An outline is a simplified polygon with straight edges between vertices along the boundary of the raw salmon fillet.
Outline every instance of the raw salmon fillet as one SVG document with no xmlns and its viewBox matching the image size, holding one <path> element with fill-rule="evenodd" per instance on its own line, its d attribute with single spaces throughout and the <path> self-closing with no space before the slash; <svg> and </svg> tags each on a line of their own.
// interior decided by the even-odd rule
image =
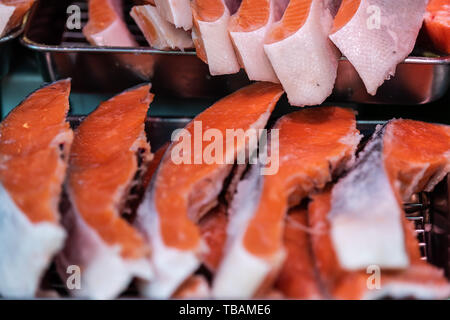
<svg viewBox="0 0 450 320">
<path fill-rule="evenodd" d="M 136 223 L 139 228 L 146 236 L 152 248 L 151 260 L 155 271 L 155 278 L 148 283 L 141 283 L 141 292 L 148 297 L 169 298 L 177 289 L 201 264 L 201 256 L 205 246 L 201 238 L 199 228 L 196 224 L 209 210 L 217 205 L 217 198 L 223 187 L 224 181 L 231 171 L 237 155 L 245 150 L 245 142 L 239 140 L 232 149 L 226 147 L 226 141 L 223 141 L 224 160 L 208 163 L 203 161 L 203 154 L 209 145 L 205 143 L 201 146 L 194 142 L 194 151 L 180 150 L 180 144 L 189 138 L 184 137 L 182 142 L 174 142 L 169 148 L 147 193 L 145 198 L 138 211 Z M 260 82 L 244 88 L 224 98 L 199 115 L 183 131 L 193 136 L 201 134 L 197 132 L 199 123 L 204 128 L 213 128 L 225 136 L 227 130 L 263 129 L 276 103 L 283 92 L 279 85 Z M 172 160 L 181 153 L 186 154 L 189 161 L 179 163 Z"/>
<path fill-rule="evenodd" d="M 230 204 L 236 192 L 238 184 L 244 175 L 248 167 L 246 164 L 236 164 L 228 179 L 230 181 L 224 184 L 224 190 L 222 191 L 223 199 L 219 199 L 219 204 L 209 212 L 199 221 L 199 225 L 201 236 L 207 248 L 201 255 L 201 259 L 204 266 L 213 274 L 215 273 L 222 260 L 227 237 L 227 229 L 229 220 L 228 213 L 229 204 Z"/>
<path fill-rule="evenodd" d="M 431 0 L 428 4 L 424 22 L 425 29 L 429 37 L 437 50 L 450 55 L 450 0 Z"/>
<path fill-rule="evenodd" d="M 181 29 L 177 29 L 176 27 L 165 20 L 161 17 L 154 6 L 150 5 L 146 5 L 142 6 L 134 6 L 131 11 L 131 15 L 143 33 L 147 41 L 153 48 L 161 50 L 178 49 L 182 50 L 190 48 L 193 48 L 193 44 L 191 36 L 188 32 Z"/>
<path fill-rule="evenodd" d="M 182 28 L 186 31 L 192 29 L 192 15 L 190 3 L 190 0 L 154 0 L 157 8 L 161 16 L 174 25 L 178 28 Z"/>
<path fill-rule="evenodd" d="M 320 285 L 316 275 L 315 263 L 311 248 L 310 237 L 311 230 L 308 230 L 308 219 L 307 210 L 295 208 L 290 210 L 285 222 L 285 226 L 283 240 L 286 253 L 286 259 L 282 267 L 277 280 L 275 286 L 286 298 L 295 299 L 318 299 L 322 298 L 322 294 Z"/>
<path fill-rule="evenodd" d="M 59 213 L 58 208 L 62 184 L 65 177 L 68 155 L 74 135 L 65 119 L 69 108 L 70 80 L 61 80 L 34 92 L 12 111 L 0 125 L 0 251 L 2 255 L 0 262 L 0 295 L 5 297 L 24 298 L 33 297 L 39 287 L 41 278 L 56 253 L 63 247 L 66 234 L 64 230 L 59 224 Z"/>
<path fill-rule="evenodd" d="M 407 254 L 412 264 L 405 271 L 390 271 L 381 269 L 379 283 L 374 278 L 374 269 L 369 269 L 361 271 L 346 271 L 340 264 L 333 247 L 330 232 L 330 224 L 327 218 L 330 210 L 331 192 L 327 191 L 313 197 L 313 201 L 309 204 L 308 215 L 310 227 L 318 232 L 311 234 L 313 246 L 313 250 L 320 279 L 330 298 L 341 299 L 352 299 L 356 300 L 365 299 L 392 298 L 401 299 L 408 298 L 431 299 L 441 299 L 450 297 L 450 285 L 444 276 L 442 271 L 421 260 L 419 246 L 414 230 L 414 225 L 404 218 L 404 229 Z M 387 231 L 380 230 L 381 234 Z"/>
<path fill-rule="evenodd" d="M 276 74 L 287 94 L 290 104 L 295 106 L 316 105 L 321 104 L 332 92 L 337 73 L 338 59 L 338 53 L 328 38 L 333 19 L 329 9 L 325 5 L 324 0 L 291 0 L 283 16 L 279 22 L 273 24 L 266 38 L 264 48 Z"/>
<path fill-rule="evenodd" d="M 386 269 L 406 269 L 410 264 L 406 248 L 403 227 L 403 213 L 402 202 L 409 200 L 412 194 L 423 190 L 430 191 L 450 170 L 450 127 L 446 126 L 401 119 L 391 121 L 379 128 L 360 154 L 356 163 L 349 173 L 335 185 L 332 191 L 331 207 L 328 219 L 331 224 L 331 235 L 335 251 L 342 267 L 349 270 L 365 269 L 370 265 L 377 265 Z"/>
<path fill-rule="evenodd" d="M 304 110 L 290 114 L 280 119 L 272 130 L 272 134 L 279 134 L 279 142 L 274 157 L 279 160 L 279 170 L 274 175 L 260 176 L 257 167 L 241 182 L 231 205 L 225 256 L 220 266 L 213 283 L 213 295 L 217 298 L 250 298 L 264 290 L 273 283 L 285 258 L 285 251 L 283 247 L 283 229 L 285 216 L 289 208 L 296 205 L 311 192 L 321 188 L 342 170 L 352 163 L 360 138 L 353 111 L 336 107 L 324 107 Z"/>
<path fill-rule="evenodd" d="M 202 262 L 208 270 L 215 273 L 223 257 L 223 253 L 227 237 L 227 229 L 228 223 L 227 206 L 223 204 L 220 204 L 204 216 L 199 222 L 200 233 L 203 240 L 208 249 L 203 254 L 201 258 Z"/>
<path fill-rule="evenodd" d="M 279 81 L 264 51 L 264 39 L 270 27 L 273 23 L 281 18 L 282 13 L 276 3 L 277 0 L 244 0 L 241 5 L 238 11 L 231 17 L 228 28 L 239 61 L 242 68 L 244 68 L 250 80 L 267 81 L 278 83 Z"/>
<path fill-rule="evenodd" d="M 192 32 L 192 38 L 197 52 L 197 56 L 203 61 L 208 64 L 211 75 L 216 75 L 231 74 L 239 72 L 240 66 L 234 50 L 233 45 L 228 30 L 228 26 L 230 18 L 230 13 L 228 8 L 225 4 L 223 0 L 195 0 L 191 2 L 194 24 Z"/>
<path fill-rule="evenodd" d="M 145 135 L 144 126 L 148 108 L 154 96 L 149 93 L 150 85 L 144 85 L 124 92 L 103 103 L 85 119 L 76 131 L 70 158 L 67 185 L 67 194 L 72 206 L 64 217 L 64 224 L 69 232 L 69 237 L 64 250 L 60 255 L 57 262 L 60 275 L 64 280 L 68 276 L 65 270 L 68 265 L 78 265 L 82 270 L 81 289 L 70 292 L 77 296 L 100 299 L 115 298 L 126 288 L 134 277 L 149 279 L 152 273 L 148 258 L 150 251 L 143 237 L 127 222 L 121 217 L 132 187 L 138 184 L 145 172 L 148 164 L 152 157 Z"/>
<path fill-rule="evenodd" d="M 8 33 L 12 30 L 18 27 L 22 22 L 24 16 L 29 10 L 35 1 L 36 0 L 0 0 L 0 37 L 2 37 Z"/>
<path fill-rule="evenodd" d="M 379 86 L 386 80 L 395 74 L 396 66 L 406 58 L 413 49 L 423 20 L 428 0 L 399 0 L 395 1 L 381 0 L 344 0 L 335 19 L 330 38 L 355 68 L 363 81 L 369 94 L 375 95 Z"/>
<path fill-rule="evenodd" d="M 128 29 L 123 19 L 122 6 L 122 0 L 89 0 L 88 9 L 89 21 L 83 29 L 83 33 L 89 42 L 94 45 L 101 46 L 107 46 L 130 47 L 137 46 L 137 43 L 133 36 Z"/>
</svg>

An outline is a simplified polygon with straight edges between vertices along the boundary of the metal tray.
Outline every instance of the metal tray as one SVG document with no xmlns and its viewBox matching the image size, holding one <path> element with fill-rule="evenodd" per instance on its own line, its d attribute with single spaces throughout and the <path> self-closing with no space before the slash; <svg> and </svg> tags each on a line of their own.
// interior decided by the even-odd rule
<svg viewBox="0 0 450 320">
<path fill-rule="evenodd" d="M 95 47 L 88 44 L 80 30 L 66 30 L 67 7 L 73 3 L 81 8 L 82 26 L 87 22 L 86 2 L 81 0 L 76 1 L 64 0 L 42 0 L 34 7 L 22 40 L 23 45 L 36 51 L 44 78 L 48 81 L 69 77 L 73 78 L 73 89 L 77 91 L 90 92 L 115 92 L 125 89 L 143 81 L 152 81 L 156 94 L 191 98 L 224 96 L 249 82 L 244 72 L 227 76 L 211 77 L 205 64 L 196 58 L 194 51 L 183 52 L 154 50 L 146 45 L 145 40 L 133 21 L 125 14 L 130 31 L 135 35 L 141 47 L 131 48 L 107 47 Z M 450 56 L 433 58 L 411 56 L 398 66 L 396 76 L 381 86 L 376 96 L 370 96 L 352 65 L 344 57 L 340 60 L 334 92 L 327 100 L 335 102 L 350 102 L 376 104 L 399 104 L 406 105 L 423 104 L 437 100 L 447 92 L 450 82 Z M 142 76 L 137 72 L 121 63 L 124 59 L 135 65 L 143 63 L 151 67 L 152 76 Z M 131 3 L 125 3 L 125 13 L 129 11 Z"/>
</svg>

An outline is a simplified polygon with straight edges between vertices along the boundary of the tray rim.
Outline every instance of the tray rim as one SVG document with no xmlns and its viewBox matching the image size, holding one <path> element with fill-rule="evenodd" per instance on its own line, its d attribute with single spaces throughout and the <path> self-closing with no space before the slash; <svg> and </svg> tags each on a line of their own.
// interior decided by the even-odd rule
<svg viewBox="0 0 450 320">
<path fill-rule="evenodd" d="M 21 35 L 24 31 L 26 26 L 28 17 L 28 13 L 27 13 L 22 21 L 21 25 L 5 36 L 1 38 L 0 39 L 0 45 L 15 39 Z"/>
<path fill-rule="evenodd" d="M 53 45 L 48 45 L 32 41 L 27 35 L 26 29 L 20 40 L 24 46 L 32 50 L 42 52 L 65 53 L 97 53 L 95 54 L 103 53 L 107 54 L 111 53 L 120 54 L 139 54 L 162 55 L 196 56 L 196 52 L 194 51 L 157 50 L 150 47 L 105 47 L 93 46 L 88 44 L 84 45 L 71 46 Z M 445 55 L 447 56 L 433 57 L 409 56 L 400 64 L 416 64 L 439 65 L 446 65 L 450 64 L 450 55 Z M 342 56 L 339 61 L 349 61 L 346 57 Z"/>
<path fill-rule="evenodd" d="M 29 38 L 27 32 L 29 28 L 28 25 L 32 18 L 37 7 L 36 2 L 25 17 L 21 28 L 23 33 L 19 40 L 23 46 L 35 51 L 47 53 L 83 53 L 108 54 L 112 53 L 119 54 L 133 54 L 137 55 L 141 54 L 160 55 L 191 56 L 196 56 L 195 50 L 180 51 L 174 50 L 160 50 L 149 47 L 120 47 L 94 46 L 87 43 L 84 45 L 73 45 L 69 46 L 55 45 L 49 45 L 42 43 L 36 42 Z M 399 64 L 415 64 L 438 65 L 450 65 L 450 54 L 436 57 L 409 56 L 402 62 Z M 348 61 L 347 57 L 343 56 L 338 60 L 343 61 Z"/>
</svg>

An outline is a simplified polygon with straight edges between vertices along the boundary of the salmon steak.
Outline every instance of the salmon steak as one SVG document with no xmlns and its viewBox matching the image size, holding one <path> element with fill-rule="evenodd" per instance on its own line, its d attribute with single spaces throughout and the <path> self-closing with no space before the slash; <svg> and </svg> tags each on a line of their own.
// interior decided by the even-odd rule
<svg viewBox="0 0 450 320">
<path fill-rule="evenodd" d="M 306 209 L 295 208 L 290 210 L 286 218 L 283 238 L 283 242 L 286 252 L 286 259 L 279 273 L 275 286 L 286 298 L 294 299 L 309 300 L 313 299 L 315 300 L 323 298 L 322 289 L 316 274 L 315 260 L 311 250 L 311 244 L 310 233 L 314 232 L 308 228 L 308 214 Z"/>
<path fill-rule="evenodd" d="M 137 46 L 137 43 L 130 31 L 128 30 L 123 18 L 122 5 L 122 0 L 89 0 L 88 5 L 88 13 L 89 19 L 87 24 L 83 29 L 83 33 L 87 39 L 92 45 L 103 46 L 132 47 Z"/>
<path fill-rule="evenodd" d="M 35 0 L 0 0 L 0 37 L 4 36 L 12 30 L 20 26 L 26 13 L 30 10 L 31 6 L 34 4 Z"/>
<path fill-rule="evenodd" d="M 267 33 L 273 23 L 281 18 L 283 12 L 279 5 L 277 5 L 277 0 L 244 0 L 241 5 L 238 11 L 231 17 L 228 28 L 238 58 L 242 68 L 244 68 L 250 80 L 267 81 L 278 83 L 278 79 L 264 51 L 264 40 Z"/>
<path fill-rule="evenodd" d="M 40 286 L 41 279 L 56 253 L 63 247 L 66 233 L 59 223 L 60 218 L 58 209 L 62 187 L 66 172 L 68 156 L 74 135 L 65 119 L 69 109 L 70 80 L 61 80 L 34 92 L 9 114 L 0 125 L 0 251 L 2 255 L 0 262 L 0 296 L 11 298 L 29 298 L 35 296 Z"/>
<path fill-rule="evenodd" d="M 181 28 L 187 31 L 188 30 L 192 29 L 193 22 L 192 21 L 192 13 L 190 4 L 190 0 L 154 0 L 156 6 L 160 14 L 164 19 L 172 24 L 177 28 Z"/>
<path fill-rule="evenodd" d="M 215 273 L 222 259 L 227 236 L 228 217 L 227 212 L 227 206 L 223 204 L 219 204 L 219 205 L 206 214 L 198 223 L 201 236 L 208 250 L 204 252 L 201 258 L 202 262 L 210 272 Z"/>
<path fill-rule="evenodd" d="M 450 170 L 450 127 L 410 120 L 399 119 L 391 121 L 379 128 L 360 154 L 356 163 L 346 176 L 337 182 L 332 191 L 330 212 L 328 218 L 330 225 L 332 242 L 340 264 L 345 270 L 356 270 L 365 269 L 371 265 L 377 265 L 385 269 L 406 269 L 410 264 L 405 239 L 402 202 L 409 200 L 412 194 L 422 191 L 431 191 L 435 185 L 447 175 Z"/>
<path fill-rule="evenodd" d="M 143 6 L 134 6 L 131 11 L 131 15 L 142 32 L 150 46 L 156 49 L 160 50 L 179 49 L 183 51 L 186 49 L 193 48 L 193 42 L 190 33 L 182 29 L 178 29 L 160 16 L 155 6 L 149 5 L 145 5 Z"/>
<path fill-rule="evenodd" d="M 428 4 L 424 22 L 425 29 L 428 36 L 436 49 L 443 53 L 450 54 L 450 0 L 431 0 Z"/>
<path fill-rule="evenodd" d="M 328 37 L 333 21 L 332 13 L 323 0 L 291 0 L 288 5 L 281 20 L 272 25 L 265 39 L 264 49 L 278 78 L 287 94 L 290 104 L 295 106 L 316 105 L 320 104 L 332 93 L 337 73 L 338 61 L 339 54 Z"/>
<path fill-rule="evenodd" d="M 229 211 L 230 218 L 225 255 L 220 265 L 213 282 L 213 296 L 217 298 L 250 298 L 263 292 L 273 284 L 286 256 L 283 246 L 283 230 L 285 217 L 289 208 L 298 204 L 313 191 L 324 187 L 329 181 L 352 163 L 360 138 L 356 125 L 355 115 L 351 110 L 335 107 L 321 107 L 296 112 L 281 118 L 270 132 L 278 135 L 278 142 L 271 156 L 279 162 L 278 171 L 263 177 L 259 174 L 259 165 L 255 165 L 247 176 L 239 185 Z"/>
<path fill-rule="evenodd" d="M 197 55 L 201 60 L 208 64 L 210 73 L 213 76 L 217 75 L 232 74 L 239 72 L 240 66 L 234 50 L 232 42 L 228 31 L 228 27 L 230 20 L 230 12 L 227 6 L 223 0 L 195 0 L 191 2 L 193 18 L 193 23 L 192 38 L 196 49 Z"/>
<path fill-rule="evenodd" d="M 318 231 L 311 235 L 313 252 L 320 280 L 323 285 L 328 298 L 354 300 L 387 298 L 402 299 L 410 298 L 423 299 L 444 299 L 450 297 L 450 286 L 442 271 L 422 260 L 419 248 L 419 244 L 416 236 L 413 223 L 403 220 L 403 228 L 405 235 L 406 251 L 411 265 L 405 270 L 398 271 L 379 269 L 373 265 L 362 271 L 347 271 L 340 264 L 332 243 L 330 225 L 328 218 L 331 206 L 331 192 L 327 190 L 321 194 L 314 195 L 308 209 L 308 218 L 311 229 Z M 379 234 L 386 231 L 381 229 Z"/>
<path fill-rule="evenodd" d="M 136 224 L 145 235 L 152 250 L 151 262 L 156 276 L 149 282 L 141 282 L 141 292 L 144 296 L 154 298 L 169 298 L 187 278 L 193 274 L 201 264 L 201 257 L 206 248 L 197 224 L 204 215 L 218 204 L 218 196 L 222 190 L 225 179 L 229 176 L 238 155 L 246 151 L 251 155 L 257 146 L 246 147 L 246 142 L 241 139 L 219 141 L 217 148 L 223 147 L 222 160 L 212 161 L 203 161 L 203 156 L 212 151 L 210 145 L 194 142 L 193 149 L 183 150 L 183 146 L 193 137 L 198 139 L 202 137 L 201 128 L 213 128 L 214 133 L 224 135 L 229 130 L 256 130 L 264 128 L 271 113 L 283 91 L 279 85 L 260 82 L 244 88 L 220 100 L 195 118 L 179 135 L 167 151 L 138 210 Z M 234 147 L 225 147 L 231 142 Z M 181 156 L 183 161 L 179 161 Z"/>
<path fill-rule="evenodd" d="M 378 0 L 343 0 L 336 17 L 329 37 L 354 67 L 364 83 L 368 93 L 372 95 L 376 94 L 377 90 L 386 80 L 395 75 L 396 66 L 408 56 L 413 49 L 422 24 L 428 0 L 400 0 L 396 1 Z"/>
<path fill-rule="evenodd" d="M 108 299 L 117 297 L 129 284 L 134 277 L 149 279 L 153 273 L 148 259 L 150 250 L 143 236 L 122 217 L 134 186 L 138 185 L 145 175 L 149 163 L 152 158 L 144 130 L 148 107 L 154 96 L 149 93 L 150 85 L 143 85 L 124 92 L 103 103 L 83 121 L 76 131 L 70 158 L 66 190 L 71 206 L 62 220 L 69 233 L 65 248 L 57 258 L 57 265 L 60 276 L 65 279 L 69 276 L 66 272 L 67 266 L 76 265 L 82 268 L 81 289 L 70 292 L 77 296 L 98 299 Z"/>
</svg>

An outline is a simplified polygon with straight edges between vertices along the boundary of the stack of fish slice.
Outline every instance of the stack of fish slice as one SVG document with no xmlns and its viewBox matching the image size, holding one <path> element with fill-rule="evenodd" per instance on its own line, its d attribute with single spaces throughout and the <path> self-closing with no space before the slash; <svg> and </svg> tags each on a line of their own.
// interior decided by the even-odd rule
<svg viewBox="0 0 450 320">
<path fill-rule="evenodd" d="M 339 59 L 342 55 L 348 59 L 361 78 L 369 94 L 374 95 L 385 80 L 395 75 L 396 67 L 412 52 L 427 9 L 428 0 L 400 0 L 396 1 L 370 0 L 195 0 L 156 0 L 134 6 L 130 13 L 151 46 L 161 50 L 177 49 L 186 50 L 195 47 L 198 57 L 208 64 L 211 75 L 233 74 L 244 68 L 249 80 L 265 81 L 280 83 L 287 94 L 290 104 L 297 106 L 319 105 L 332 93 L 336 79 Z M 89 22 L 84 31 L 88 40 L 96 45 L 117 46 L 131 46 L 135 44 L 123 20 L 120 0 L 89 0 Z M 448 0 L 439 0 L 429 6 L 426 22 L 428 32 L 440 50 L 446 51 L 448 28 L 444 27 L 446 16 L 439 13 L 449 7 Z"/>
<path fill-rule="evenodd" d="M 306 299 L 370 299 L 382 297 L 446 298 L 450 297 L 450 284 L 441 271 L 420 259 L 419 245 L 412 226 L 405 219 L 402 203 L 418 192 L 429 191 L 450 172 L 450 126 L 395 119 L 379 127 L 361 152 L 357 153 L 361 138 L 353 111 L 339 107 L 324 107 L 304 109 L 281 117 L 272 128 L 266 129 L 267 123 L 283 91 L 281 85 L 268 82 L 259 82 L 243 88 L 217 102 L 200 114 L 175 136 L 174 141 L 152 154 L 145 132 L 145 120 L 152 97 L 149 84 L 133 88 L 103 102 L 73 133 L 65 119 L 69 108 L 70 80 L 62 80 L 34 92 L 0 123 L 0 293 L 2 297 L 32 297 L 41 294 L 41 281 L 53 260 L 70 296 L 98 299 L 116 298 L 134 282 L 143 298 L 230 298 L 279 297 Z M 211 129 L 210 144 L 195 145 L 192 154 L 181 148 L 202 129 Z M 262 144 L 247 143 L 247 139 L 219 140 L 230 130 L 256 133 Z M 375 269 L 381 273 L 373 288 L 369 286 L 367 270 Z M 204 154 L 220 158 L 219 150 L 224 151 L 221 161 L 205 161 Z M 73 284 L 72 270 L 79 269 L 79 286 Z M 254 161 L 256 152 L 266 153 L 265 161 Z"/>
</svg>

